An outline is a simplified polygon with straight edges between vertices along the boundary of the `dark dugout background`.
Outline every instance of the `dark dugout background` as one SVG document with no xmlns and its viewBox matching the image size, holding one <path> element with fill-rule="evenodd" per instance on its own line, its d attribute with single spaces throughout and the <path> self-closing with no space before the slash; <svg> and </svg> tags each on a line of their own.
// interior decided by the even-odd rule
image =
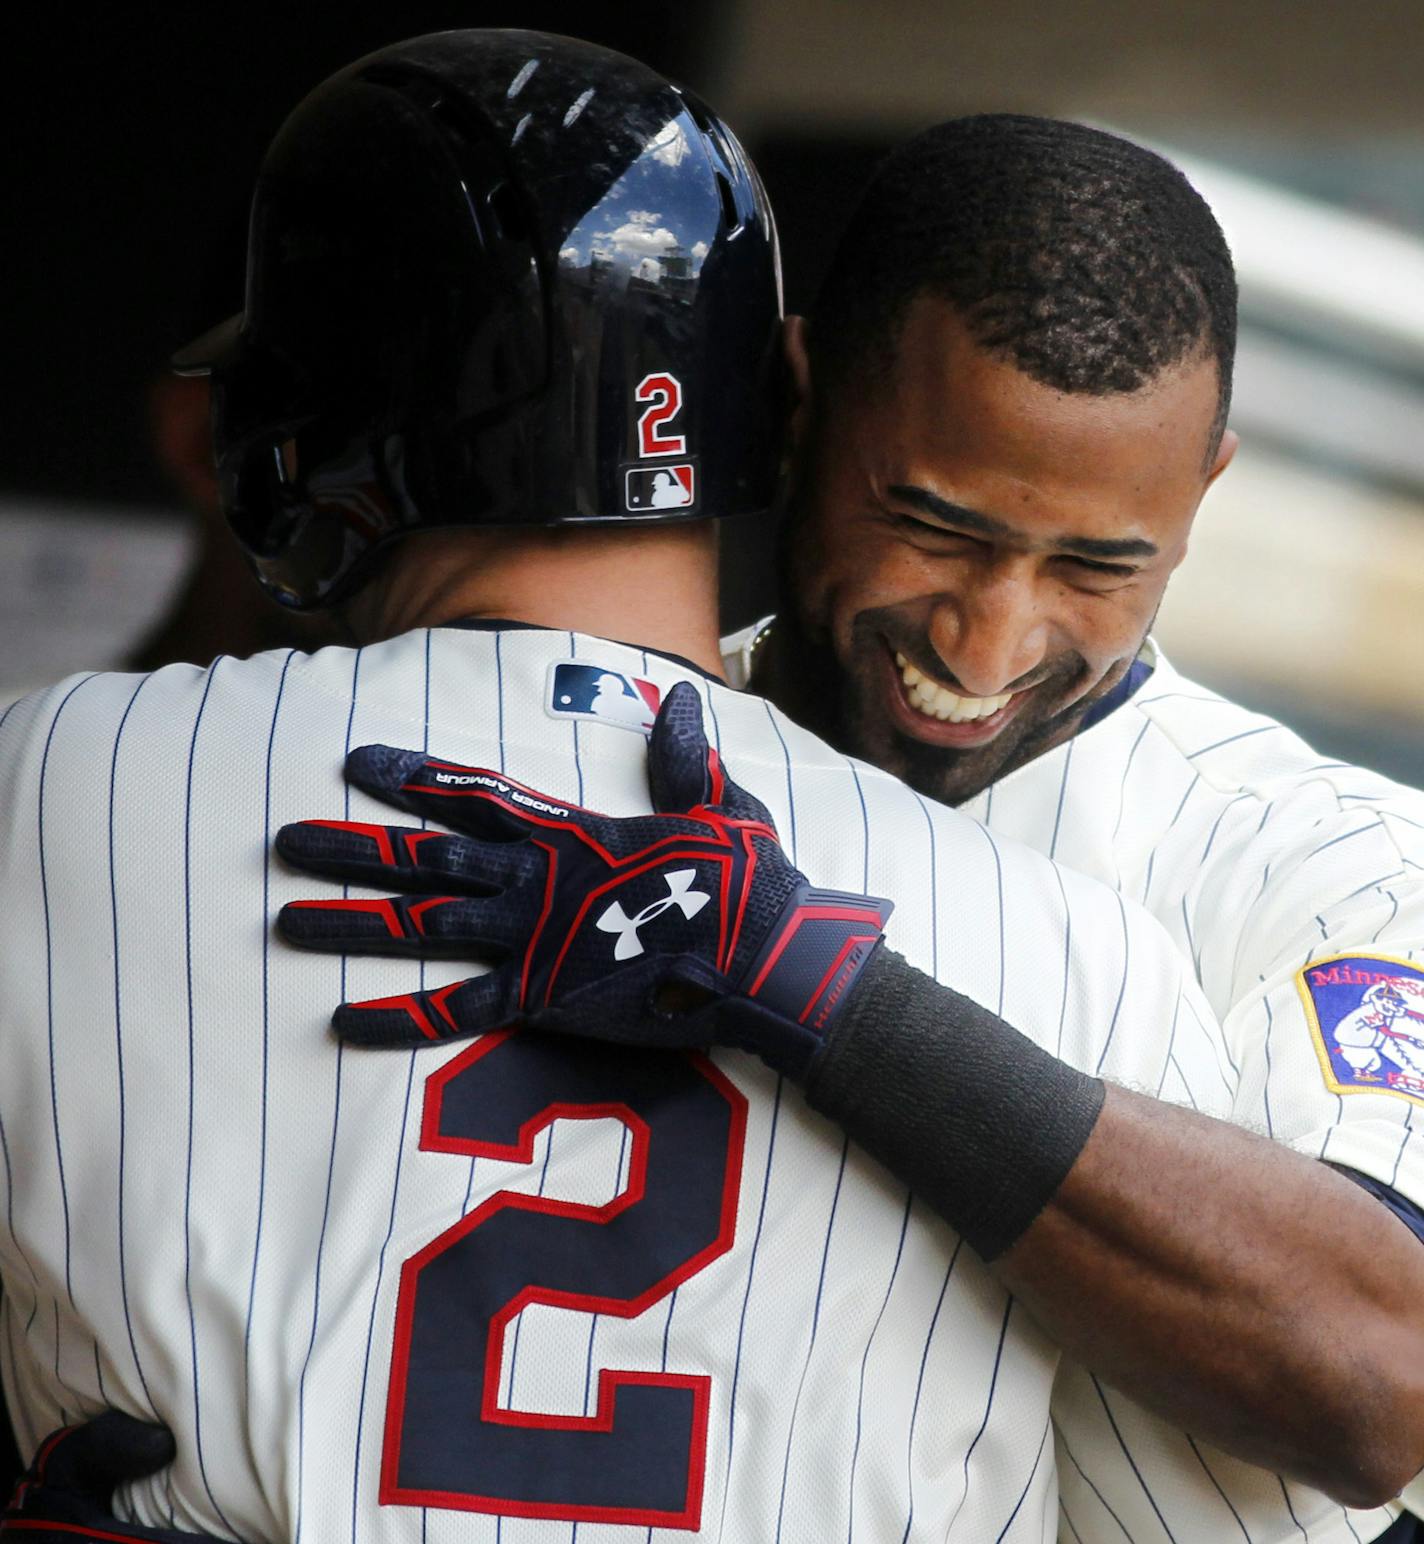
<svg viewBox="0 0 1424 1544">
<path fill-rule="evenodd" d="M 362 54 L 402 37 L 454 27 L 504 24 L 576 33 L 647 58 L 656 66 L 695 83 L 716 7 L 674 8 L 643 3 L 573 5 L 564 3 L 383 5 L 359 0 L 343 6 L 158 6 L 119 8 L 81 17 L 78 7 L 59 8 L 30 48 L 10 56 L 10 91 L 18 90 L 19 154 L 7 155 L 9 222 L 4 357 L 9 373 L 3 480 L 6 487 L 99 500 L 164 500 L 167 490 L 145 452 L 144 385 L 186 335 L 241 308 L 245 207 L 263 151 L 290 109 L 321 79 Z"/>
<path fill-rule="evenodd" d="M 730 8 L 714 0 L 685 7 L 628 0 L 618 3 L 418 4 L 396 7 L 359 0 L 347 5 L 142 6 L 81 16 L 73 6 L 29 22 L 30 41 L 10 56 L 11 150 L 7 163 L 6 303 L 0 347 L 6 378 L 0 493 L 136 506 L 174 505 L 175 498 L 149 449 L 146 390 L 174 347 L 241 308 L 247 200 L 262 154 L 286 115 L 307 91 L 343 64 L 399 38 L 455 27 L 510 25 L 580 36 L 632 54 L 712 98 Z M 751 148 L 763 165 L 787 246 L 788 305 L 804 305 L 823 255 L 879 145 L 802 139 Z M 770 606 L 771 533 L 743 525 L 730 533 L 728 619 L 740 622 Z"/>
</svg>

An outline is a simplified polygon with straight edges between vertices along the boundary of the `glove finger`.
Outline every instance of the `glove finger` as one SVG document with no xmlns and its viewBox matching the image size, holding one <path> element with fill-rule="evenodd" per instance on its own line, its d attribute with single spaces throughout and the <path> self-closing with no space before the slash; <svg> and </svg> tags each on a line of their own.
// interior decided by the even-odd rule
<svg viewBox="0 0 1424 1544">
<path fill-rule="evenodd" d="M 719 807 L 728 815 L 740 821 L 765 826 L 772 837 L 779 841 L 779 835 L 769 809 L 762 801 L 728 776 L 723 768 L 724 785 Z"/>
<path fill-rule="evenodd" d="M 357 747 L 347 755 L 345 774 L 349 782 L 384 802 L 472 836 L 495 842 L 508 842 L 546 828 L 562 829 L 590 813 L 577 806 L 534 791 L 491 769 L 466 766 L 415 752 L 379 745 Z"/>
<path fill-rule="evenodd" d="M 442 831 L 331 820 L 310 820 L 282 826 L 274 843 L 280 855 L 296 868 L 328 878 L 377 887 L 425 891 L 450 888 L 491 895 L 541 871 L 543 856 L 520 841 L 483 842 L 471 837 L 452 836 Z"/>
<path fill-rule="evenodd" d="M 665 814 L 712 805 L 737 819 L 766 825 L 775 836 L 775 827 L 767 807 L 728 777 L 717 752 L 706 738 L 700 694 L 689 682 L 679 682 L 670 690 L 661 707 L 650 735 L 648 775 L 654 809 Z"/>
<path fill-rule="evenodd" d="M 168 1427 L 139 1420 L 121 1411 L 110 1410 L 81 1425 L 56 1432 L 42 1443 L 28 1477 L 33 1483 L 65 1491 L 108 1508 L 114 1489 L 121 1483 L 145 1477 L 174 1460 L 175 1445 Z"/>
<path fill-rule="evenodd" d="M 649 737 L 648 776 L 654 811 L 661 813 L 685 812 L 716 801 L 721 779 L 714 773 L 715 754 L 706 738 L 700 694 L 689 682 L 677 682 L 665 696 Z"/>
<path fill-rule="evenodd" d="M 332 1017 L 332 1027 L 338 1038 L 351 1045 L 375 1048 L 414 1047 L 474 1036 L 506 1026 L 518 1016 L 519 969 L 512 962 L 483 975 L 441 987 L 388 998 L 341 1004 Z"/>
<path fill-rule="evenodd" d="M 528 939 L 532 909 L 505 896 L 485 899 L 443 895 L 417 897 L 400 895 L 374 899 L 297 900 L 286 904 L 278 914 L 278 928 L 283 938 L 296 946 L 327 952 L 426 958 L 504 958 L 518 950 Z"/>
</svg>

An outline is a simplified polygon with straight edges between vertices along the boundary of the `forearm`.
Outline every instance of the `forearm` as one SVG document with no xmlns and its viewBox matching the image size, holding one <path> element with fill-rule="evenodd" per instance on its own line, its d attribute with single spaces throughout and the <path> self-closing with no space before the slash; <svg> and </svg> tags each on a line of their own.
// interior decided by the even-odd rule
<svg viewBox="0 0 1424 1544">
<path fill-rule="evenodd" d="M 1325 1167 L 1253 1134 L 1114 1087 L 1098 1107 L 1103 1085 L 1060 1064 L 999 1020 L 891 956 L 834 1034 L 809 1081 L 807 1096 L 963 1232 L 1067 1352 L 1171 1421 L 1245 1459 L 1275 1468 L 1357 1505 L 1394 1493 L 1424 1460 L 1424 1253 L 1419 1241 L 1379 1202 Z"/>
<path fill-rule="evenodd" d="M 833 1025 L 805 1080 L 808 1102 L 843 1126 L 856 1140 L 945 1217 L 987 1261 L 995 1259 L 1025 1231 L 1074 1165 L 1100 1113 L 1105 1085 L 1067 1066 L 978 1004 L 941 985 L 884 948 L 863 975 L 841 1018 Z"/>
<path fill-rule="evenodd" d="M 1097 1125 L 1076 1164 L 1033 1224 L 995 1265 L 1001 1279 L 1071 1355 L 1163 1417 L 1241 1458 L 1307 1482 L 1348 1504 L 1372 1505 L 1396 1493 L 1424 1463 L 1424 1247 L 1382 1204 L 1328 1167 L 1239 1128 L 1112 1086 Z"/>
</svg>

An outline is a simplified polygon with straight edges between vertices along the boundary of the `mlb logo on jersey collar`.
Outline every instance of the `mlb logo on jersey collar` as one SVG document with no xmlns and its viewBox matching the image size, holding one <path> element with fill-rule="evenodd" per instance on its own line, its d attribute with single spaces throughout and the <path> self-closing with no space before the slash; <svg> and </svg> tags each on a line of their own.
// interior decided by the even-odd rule
<svg viewBox="0 0 1424 1544">
<path fill-rule="evenodd" d="M 1341 955 L 1323 958 L 1297 972 L 1297 982 L 1326 1086 L 1336 1093 L 1371 1092 L 1393 1094 L 1424 1106 L 1424 967 L 1381 955 Z"/>
<path fill-rule="evenodd" d="M 605 665 L 585 660 L 569 660 L 550 664 L 545 706 L 551 717 L 591 720 L 645 733 L 650 731 L 661 701 L 660 689 L 651 681 L 626 675 Z"/>
</svg>

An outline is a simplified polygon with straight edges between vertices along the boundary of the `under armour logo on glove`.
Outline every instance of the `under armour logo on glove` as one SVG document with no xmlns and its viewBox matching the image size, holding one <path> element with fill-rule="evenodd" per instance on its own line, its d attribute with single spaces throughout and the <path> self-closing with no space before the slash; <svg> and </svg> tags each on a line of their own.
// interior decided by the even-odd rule
<svg viewBox="0 0 1424 1544">
<path fill-rule="evenodd" d="M 361 1044 L 404 1045 L 479 1033 L 514 1024 L 662 1048 L 728 1044 L 752 1049 L 783 1071 L 802 1076 L 862 969 L 879 946 L 890 901 L 814 889 L 786 858 L 766 807 L 726 777 L 704 734 L 700 697 L 690 683 L 678 683 L 663 702 L 649 740 L 649 781 L 655 813 L 617 819 L 542 794 L 503 775 L 385 746 L 358 747 L 347 759 L 347 780 L 391 805 L 441 822 L 449 831 L 317 820 L 286 826 L 277 834 L 278 851 L 296 866 L 331 879 L 400 890 L 385 899 L 298 900 L 282 908 L 279 929 L 293 944 L 337 952 L 487 960 L 489 973 L 441 988 L 337 1008 L 332 1024 L 343 1039 Z"/>
<path fill-rule="evenodd" d="M 596 925 L 602 930 L 620 935 L 612 953 L 615 960 L 629 959 L 645 953 L 638 936 L 638 930 L 658 917 L 670 907 L 678 907 L 689 920 L 710 900 L 712 896 L 690 889 L 696 877 L 696 869 L 684 869 L 664 875 L 670 893 L 666 897 L 648 904 L 635 916 L 629 919 L 620 902 L 615 901 L 598 917 Z"/>
</svg>

